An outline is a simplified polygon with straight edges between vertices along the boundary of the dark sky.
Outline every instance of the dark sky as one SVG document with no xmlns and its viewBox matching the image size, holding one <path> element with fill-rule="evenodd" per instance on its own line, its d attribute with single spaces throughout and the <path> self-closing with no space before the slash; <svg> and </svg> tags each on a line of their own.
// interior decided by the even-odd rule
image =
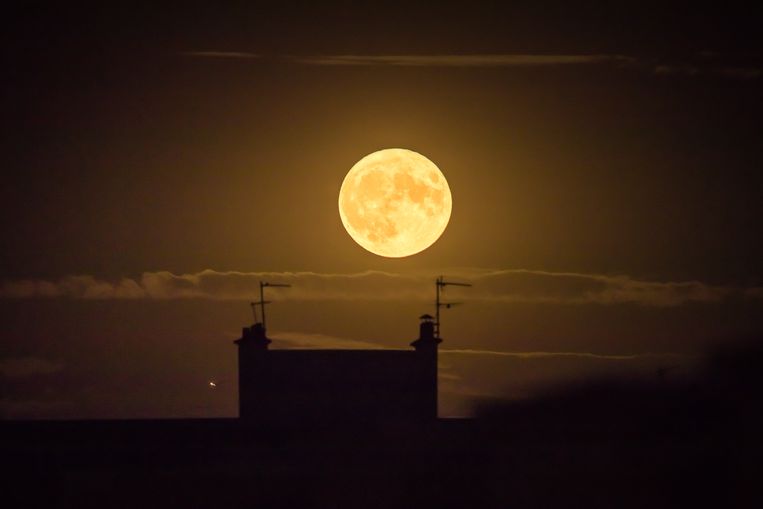
<svg viewBox="0 0 763 509">
<path fill-rule="evenodd" d="M 661 362 L 687 365 L 714 341 L 760 332 L 763 300 L 762 186 L 760 17 L 732 2 L 714 7 L 598 3 L 560 7 L 542 2 L 413 6 L 408 2 L 365 10 L 352 3 L 275 3 L 224 8 L 185 4 L 176 8 L 102 7 L 95 10 L 21 5 L 6 12 L 2 34 L 2 211 L 0 369 L 2 415 L 46 417 L 232 415 L 235 411 L 235 350 L 230 342 L 250 319 L 247 303 L 260 279 L 289 281 L 295 288 L 276 295 L 270 334 L 284 346 L 403 347 L 416 335 L 416 316 L 429 309 L 434 276 L 443 273 L 475 283 L 474 289 L 453 295 L 468 302 L 445 317 L 442 363 L 443 413 L 465 413 L 477 397 L 524 397 L 543 385 L 605 373 L 650 376 Z M 364 155 L 387 146 L 408 148 L 426 155 L 443 170 L 453 193 L 453 216 L 441 240 L 424 252 L 406 259 L 384 259 L 363 251 L 343 230 L 336 207 L 338 189 L 349 168 Z"/>
</svg>

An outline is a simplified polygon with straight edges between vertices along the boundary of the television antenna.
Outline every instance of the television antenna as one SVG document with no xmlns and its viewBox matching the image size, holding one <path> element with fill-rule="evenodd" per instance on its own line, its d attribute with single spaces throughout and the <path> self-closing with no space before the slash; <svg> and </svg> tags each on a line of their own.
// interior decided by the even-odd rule
<svg viewBox="0 0 763 509">
<path fill-rule="evenodd" d="M 436 280 L 436 300 L 435 304 L 436 310 L 436 315 L 434 325 L 434 337 L 440 340 L 440 309 L 444 307 L 448 309 L 454 306 L 462 304 L 461 302 L 442 302 L 440 293 L 444 290 L 446 286 L 453 286 L 470 287 L 473 285 L 466 283 L 461 283 L 457 282 L 445 281 L 443 276 L 439 276 Z"/>
<path fill-rule="evenodd" d="M 260 298 L 259 302 L 254 302 L 250 303 L 254 318 L 256 324 L 257 322 L 257 315 L 256 306 L 260 306 L 262 318 L 262 326 L 265 331 L 266 329 L 265 305 L 273 302 L 264 300 L 264 288 L 269 287 L 291 287 L 291 284 L 272 283 L 260 281 L 259 285 L 260 289 Z"/>
</svg>

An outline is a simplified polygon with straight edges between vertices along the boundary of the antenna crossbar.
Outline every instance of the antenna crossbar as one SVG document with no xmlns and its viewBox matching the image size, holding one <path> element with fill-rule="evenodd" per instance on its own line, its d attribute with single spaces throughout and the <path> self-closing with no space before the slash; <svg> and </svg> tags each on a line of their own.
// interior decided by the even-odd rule
<svg viewBox="0 0 763 509">
<path fill-rule="evenodd" d="M 440 338 L 440 308 L 444 307 L 448 309 L 453 306 L 463 304 L 460 302 L 445 302 L 441 301 L 440 295 L 446 286 L 453 286 L 470 287 L 473 285 L 466 283 L 455 282 L 449 281 L 445 281 L 443 276 L 439 276 L 436 280 L 436 302 L 435 300 L 436 315 L 434 325 L 434 332 L 435 338 Z"/>
<path fill-rule="evenodd" d="M 256 323 L 257 319 L 256 308 L 255 306 L 259 305 L 261 310 L 262 320 L 262 326 L 266 331 L 265 305 L 273 302 L 264 300 L 264 288 L 267 287 L 291 287 L 291 284 L 276 283 L 272 283 L 260 281 L 259 285 L 260 289 L 260 298 L 259 302 L 251 303 Z"/>
</svg>

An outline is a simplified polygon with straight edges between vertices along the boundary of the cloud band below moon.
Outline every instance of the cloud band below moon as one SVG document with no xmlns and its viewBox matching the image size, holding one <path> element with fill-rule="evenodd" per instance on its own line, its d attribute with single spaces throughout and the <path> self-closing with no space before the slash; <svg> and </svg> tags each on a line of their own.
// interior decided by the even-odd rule
<svg viewBox="0 0 763 509">
<path fill-rule="evenodd" d="M 258 298 L 259 280 L 289 283 L 293 288 L 270 295 L 275 300 L 313 301 L 330 300 L 405 301 L 428 301 L 432 298 L 435 273 L 404 274 L 376 271 L 340 274 L 308 272 L 242 272 L 205 270 L 195 273 L 178 275 L 167 271 L 147 272 L 138 277 L 108 281 L 88 275 L 73 275 L 54 280 L 28 280 L 7 281 L 0 286 L 0 298 L 11 299 L 51 298 L 86 299 L 192 299 L 249 300 Z M 711 285 L 697 281 L 653 281 L 637 279 L 628 276 L 524 270 L 455 269 L 442 272 L 451 277 L 471 282 L 475 287 L 467 289 L 449 288 L 449 298 L 489 302 L 579 305 L 586 304 L 608 305 L 617 304 L 668 307 L 692 303 L 711 303 L 733 298 L 761 300 L 763 293 L 759 287 L 747 288 Z"/>
</svg>

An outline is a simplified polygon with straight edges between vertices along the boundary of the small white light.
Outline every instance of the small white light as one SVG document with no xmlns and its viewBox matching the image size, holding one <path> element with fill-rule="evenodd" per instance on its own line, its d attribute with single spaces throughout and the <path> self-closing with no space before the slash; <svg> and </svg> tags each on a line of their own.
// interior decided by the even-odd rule
<svg viewBox="0 0 763 509">
<path fill-rule="evenodd" d="M 215 382 L 214 381 L 210 381 L 209 384 L 209 386 L 214 388 L 215 387 L 217 386 Z"/>
</svg>

